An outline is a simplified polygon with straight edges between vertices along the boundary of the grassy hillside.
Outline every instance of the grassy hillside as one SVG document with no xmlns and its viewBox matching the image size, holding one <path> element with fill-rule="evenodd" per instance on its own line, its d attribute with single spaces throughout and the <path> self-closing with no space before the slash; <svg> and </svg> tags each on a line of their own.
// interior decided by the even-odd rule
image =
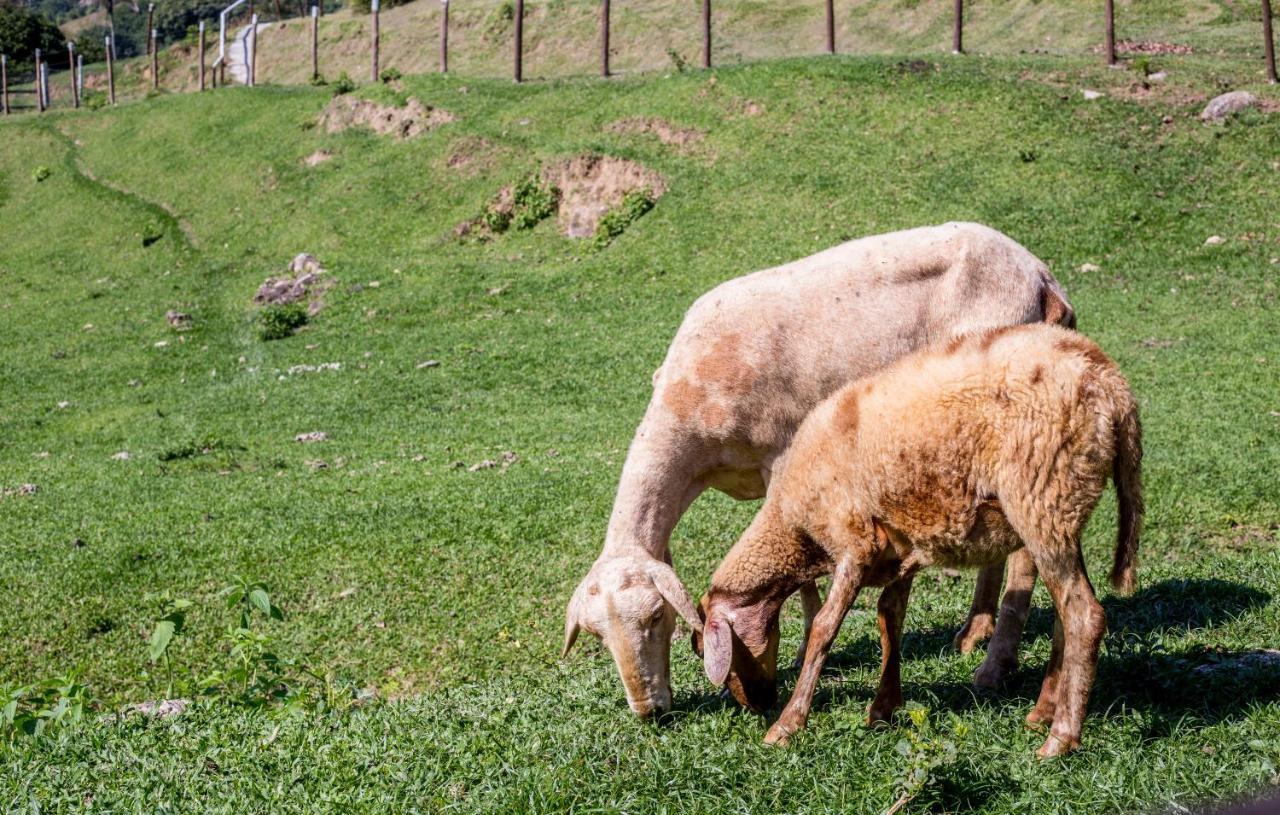
<svg viewBox="0 0 1280 815">
<path fill-rule="evenodd" d="M 1191 45 L 1197 55 L 1192 61 L 1235 81 L 1255 81 L 1262 76 L 1260 16 L 1256 4 L 1213 0 L 1163 0 L 1159 3 L 1117 0 L 1117 37 Z M 972 0 L 966 3 L 965 44 L 969 53 L 1083 55 L 1102 45 L 1101 5 L 1083 0 Z M 718 0 L 713 4 L 714 58 L 719 65 L 819 53 L 826 45 L 821 0 L 782 3 L 771 0 Z M 838 50 L 856 54 L 938 54 L 950 51 L 952 4 L 943 0 L 835 0 Z M 612 64 L 615 72 L 675 71 L 679 62 L 698 66 L 701 58 L 700 5 L 692 0 L 647 0 L 643 3 L 618 3 L 613 5 Z M 586 76 L 598 71 L 598 2 L 594 0 L 532 0 L 526 3 L 525 76 L 531 78 Z M 508 2 L 453 2 L 450 14 L 450 69 L 464 77 L 510 77 L 512 26 Z M 440 5 L 436 0 L 420 0 L 382 12 L 382 63 L 408 74 L 438 71 Z M 259 82 L 302 85 L 310 80 L 310 21 L 295 18 L 269 24 L 260 33 Z M 344 10 L 322 18 L 320 33 L 321 74 L 332 80 L 344 71 L 359 81 L 368 78 L 370 59 L 370 17 Z M 161 56 L 161 85 L 167 90 L 191 90 L 198 86 L 197 55 L 192 42 L 166 49 Z M 122 96 L 142 96 L 150 86 L 145 58 L 123 62 L 117 79 Z M 105 84 L 101 66 L 87 68 L 90 85 Z M 211 20 L 209 40 L 216 38 L 216 20 Z M 207 60 L 213 62 L 216 41 Z"/>
<path fill-rule="evenodd" d="M 879 665 L 874 615 L 865 601 L 846 622 L 807 733 L 785 752 L 762 747 L 763 722 L 717 700 L 683 642 L 673 652 L 678 711 L 664 727 L 631 719 L 606 652 L 591 644 L 563 665 L 557 659 L 564 602 L 598 551 L 625 448 L 648 397 L 649 379 L 689 302 L 719 281 L 869 233 L 960 218 L 1003 229 L 1052 265 L 1091 334 L 1123 365 L 1143 403 L 1149 504 L 1140 593 L 1106 600 L 1111 625 L 1080 756 L 1045 764 L 1031 757 L 1039 737 L 1022 729 L 1049 652 L 1047 598 L 1039 591 L 1020 670 L 1005 693 L 977 695 L 968 681 L 982 654 L 955 655 L 948 644 L 967 607 L 972 579 L 921 578 L 907 622 L 906 693 L 959 752 L 912 807 L 991 812 L 1122 812 L 1231 796 L 1278 781 L 1280 710 L 1275 669 L 1251 654 L 1280 640 L 1276 522 L 1280 521 L 1280 343 L 1275 330 L 1280 259 L 1280 119 L 1255 111 L 1223 126 L 1202 126 L 1193 115 L 1217 79 L 1191 61 L 1164 60 L 1196 83 L 1137 94 L 1129 74 L 1034 56 L 915 65 L 890 57 L 802 59 L 646 80 L 511 83 L 431 76 L 406 78 L 403 92 L 455 114 L 456 121 L 409 141 L 315 127 L 327 89 L 270 87 L 167 97 L 105 111 L 0 122 L 0 556 L 0 686 L 18 686 L 75 670 L 97 704 L 86 724 L 0 747 L 0 800 L 6 809 L 236 811 L 884 811 L 900 793 L 902 729 L 869 732 L 859 723 Z M 661 173 L 670 192 L 606 249 L 562 237 L 553 220 L 482 243 L 455 240 L 452 229 L 541 163 L 588 152 L 623 156 Z M 127 702 L 198 693 L 199 680 L 237 664 L 224 632 L 237 619 L 220 592 L 238 578 L 264 582 L 286 618 L 254 622 L 274 652 L 390 701 L 259 713 L 222 694 L 171 720 L 98 720 Z M 317 255 L 337 281 L 313 321 L 287 340 L 259 340 L 253 292 L 301 250 Z M 697 593 L 755 508 L 712 494 L 698 501 L 674 535 L 677 568 Z M 145 648 L 165 592 L 195 602 L 170 650 L 172 680 Z M 656 117 L 704 135 L 682 150 L 608 127 L 626 117 Z M 1095 571 L 1107 560 L 1116 514 L 1106 497 L 1085 541 Z M 191 314 L 190 332 L 168 327 L 168 310 Z M 1077 89 L 1095 85 L 1113 96 L 1087 103 Z M 512 451 L 514 464 L 469 471 Z"/>
</svg>

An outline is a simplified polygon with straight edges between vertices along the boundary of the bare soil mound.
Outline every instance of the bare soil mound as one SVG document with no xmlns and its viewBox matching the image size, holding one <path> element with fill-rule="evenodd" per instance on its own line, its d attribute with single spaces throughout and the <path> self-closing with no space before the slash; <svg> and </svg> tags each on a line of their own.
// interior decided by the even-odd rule
<svg viewBox="0 0 1280 815">
<path fill-rule="evenodd" d="M 701 141 L 705 135 L 702 131 L 691 128 L 681 128 L 661 118 L 636 117 L 619 120 L 607 126 L 607 132 L 629 135 L 654 135 L 664 144 L 682 148 L 691 146 Z"/>
<path fill-rule="evenodd" d="M 416 99 L 409 99 L 404 107 L 385 105 L 343 94 L 334 98 L 321 115 L 318 123 L 329 133 L 335 133 L 356 127 L 368 129 L 381 135 L 391 135 L 401 139 L 412 138 L 456 119 L 454 115 L 445 110 L 425 105 Z"/>
<path fill-rule="evenodd" d="M 602 217 L 621 202 L 628 193 L 647 189 L 654 200 L 660 197 L 666 192 L 665 182 L 659 174 L 634 161 L 615 157 L 596 155 L 581 155 L 544 168 L 541 174 L 543 179 L 559 190 L 558 218 L 562 229 L 569 237 L 589 237 L 594 235 Z"/>
</svg>

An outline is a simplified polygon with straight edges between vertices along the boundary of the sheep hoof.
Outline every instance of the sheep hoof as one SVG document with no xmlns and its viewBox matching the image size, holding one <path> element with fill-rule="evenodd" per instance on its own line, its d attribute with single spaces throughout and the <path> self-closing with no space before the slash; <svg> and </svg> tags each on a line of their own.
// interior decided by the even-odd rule
<svg viewBox="0 0 1280 815">
<path fill-rule="evenodd" d="M 764 743 L 772 746 L 785 747 L 789 745 L 791 731 L 776 721 L 766 734 L 764 739 Z"/>
<path fill-rule="evenodd" d="M 961 629 L 954 637 L 953 646 L 962 654 L 969 653 L 992 636 L 994 629 L 994 622 L 991 616 L 986 614 L 979 614 L 969 618 Z"/>
<path fill-rule="evenodd" d="M 1068 754 L 1079 748 L 1080 744 L 1079 740 L 1075 738 L 1065 738 L 1050 733 L 1043 745 L 1037 751 L 1037 756 L 1042 759 L 1046 759 Z"/>
</svg>

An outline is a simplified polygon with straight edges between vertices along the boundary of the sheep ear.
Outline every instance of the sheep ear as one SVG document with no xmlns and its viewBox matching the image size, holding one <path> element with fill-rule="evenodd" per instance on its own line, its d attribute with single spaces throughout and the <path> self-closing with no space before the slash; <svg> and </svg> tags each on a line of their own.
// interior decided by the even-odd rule
<svg viewBox="0 0 1280 815">
<path fill-rule="evenodd" d="M 713 685 L 719 687 L 724 685 L 730 670 L 732 659 L 732 630 L 730 624 L 721 617 L 713 614 L 708 620 L 703 628 L 702 644 L 703 648 L 704 669 L 707 677 Z"/>
<path fill-rule="evenodd" d="M 564 638 L 561 659 L 566 658 L 575 643 L 580 630 L 578 594 L 576 590 L 566 611 Z"/>
<path fill-rule="evenodd" d="M 655 561 L 647 570 L 650 578 L 661 595 L 679 614 L 694 631 L 701 631 L 704 626 L 695 605 L 672 567 L 664 563 Z"/>
</svg>

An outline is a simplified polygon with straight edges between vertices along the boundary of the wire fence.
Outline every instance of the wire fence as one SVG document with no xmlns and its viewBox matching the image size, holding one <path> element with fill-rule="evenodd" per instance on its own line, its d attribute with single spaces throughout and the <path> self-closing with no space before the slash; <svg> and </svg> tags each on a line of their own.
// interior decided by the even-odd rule
<svg viewBox="0 0 1280 815">
<path fill-rule="evenodd" d="M 270 25 L 300 24 L 308 28 L 309 48 L 293 56 L 295 77 L 304 64 L 307 77 L 314 81 L 321 79 L 320 17 L 324 16 L 324 7 L 297 0 L 302 16 L 291 17 L 278 0 L 262 15 L 251 0 L 235 0 L 217 19 L 201 20 L 189 42 L 170 49 L 164 63 L 172 70 L 190 72 L 197 78 L 193 90 L 201 91 L 227 85 L 255 86 L 258 80 L 260 31 Z M 116 43 L 109 33 L 103 40 L 105 60 L 91 67 L 92 87 L 86 88 L 83 57 L 69 41 L 64 52 L 51 57 L 36 51 L 31 57 L 31 67 L 20 70 L 11 55 L 0 54 L 0 110 L 4 115 L 48 110 L 54 107 L 78 107 L 87 102 L 94 107 L 117 103 Z M 155 4 L 147 6 L 146 55 L 130 65 L 132 88 L 140 83 L 156 92 L 161 86 L 162 65 L 158 34 L 154 21 Z M 510 15 L 511 78 L 518 83 L 525 80 L 525 24 L 528 16 L 524 0 L 506 0 L 497 8 Z M 698 15 L 688 14 L 690 28 L 695 25 L 701 66 L 708 70 L 716 65 L 716 33 L 713 0 L 698 0 Z M 617 43 L 613 26 L 613 9 L 610 0 L 597 0 L 598 74 L 606 78 L 614 73 L 612 58 Z M 383 64 L 380 0 L 370 0 L 367 33 L 368 78 L 376 83 L 392 67 Z M 800 0 L 821 15 L 820 50 L 834 55 L 840 51 L 835 0 Z M 1265 76 L 1270 83 L 1278 83 L 1270 0 L 1259 0 L 1261 21 L 1258 34 L 1262 41 Z M 1099 51 L 1106 64 L 1116 66 L 1124 42 L 1117 40 L 1114 0 L 1104 0 L 1101 11 L 1104 36 Z M 450 0 L 439 0 L 437 71 L 449 72 Z M 949 24 L 951 53 L 965 53 L 966 0 L 953 0 Z M 671 53 L 678 66 L 683 57 Z M 351 42 L 343 43 L 349 57 Z"/>
</svg>

